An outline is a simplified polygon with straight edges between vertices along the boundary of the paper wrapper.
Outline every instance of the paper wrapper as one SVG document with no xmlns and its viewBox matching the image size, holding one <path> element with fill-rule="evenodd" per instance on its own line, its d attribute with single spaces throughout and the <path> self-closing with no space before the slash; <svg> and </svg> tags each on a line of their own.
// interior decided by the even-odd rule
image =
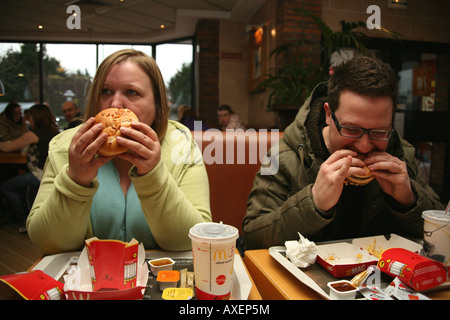
<svg viewBox="0 0 450 320">
<path fill-rule="evenodd" d="M 128 243 L 115 240 L 100 240 L 96 238 L 92 238 L 86 241 L 86 245 L 81 254 L 77 265 L 68 270 L 68 274 L 65 278 L 65 283 L 64 290 L 68 300 L 87 300 L 142 299 L 148 279 L 148 268 L 145 262 L 145 251 L 143 245 L 138 243 L 134 239 Z"/>
<path fill-rule="evenodd" d="M 286 253 L 286 257 L 297 267 L 305 268 L 315 263 L 317 255 L 317 248 L 314 242 L 312 242 L 305 238 L 298 232 L 300 239 L 297 241 L 285 241 Z"/>
</svg>

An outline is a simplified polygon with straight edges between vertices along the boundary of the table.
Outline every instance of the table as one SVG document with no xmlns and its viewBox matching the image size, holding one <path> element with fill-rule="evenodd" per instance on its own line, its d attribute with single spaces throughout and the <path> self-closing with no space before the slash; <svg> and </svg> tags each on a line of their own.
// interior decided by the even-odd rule
<svg viewBox="0 0 450 320">
<path fill-rule="evenodd" d="M 27 156 L 25 155 L 23 155 L 19 152 L 0 152 L 0 164 L 26 164 L 27 162 Z"/>
<path fill-rule="evenodd" d="M 261 249 L 257 250 L 251 250 L 245 251 L 244 261 L 251 278 L 256 285 L 262 299 L 267 300 L 322 300 L 321 296 L 300 281 L 272 257 L 269 253 L 268 249 Z M 450 288 L 448 287 L 445 289 L 425 293 L 426 296 L 434 300 L 450 300 Z"/>
</svg>

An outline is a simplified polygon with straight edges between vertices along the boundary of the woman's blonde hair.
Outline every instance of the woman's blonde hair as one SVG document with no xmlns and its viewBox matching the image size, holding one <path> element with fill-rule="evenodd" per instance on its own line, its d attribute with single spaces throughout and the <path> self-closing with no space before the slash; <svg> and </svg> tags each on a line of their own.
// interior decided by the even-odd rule
<svg viewBox="0 0 450 320">
<path fill-rule="evenodd" d="M 94 117 L 99 111 L 100 99 L 104 83 L 109 72 L 114 65 L 127 60 L 132 62 L 139 66 L 148 76 L 153 87 L 153 91 L 155 107 L 155 120 L 151 126 L 157 134 L 160 141 L 164 138 L 168 124 L 169 111 L 166 87 L 159 68 L 154 59 L 142 52 L 132 49 L 125 49 L 116 52 L 107 57 L 100 65 L 96 73 L 90 88 L 85 110 L 84 115 L 84 120 Z"/>
</svg>

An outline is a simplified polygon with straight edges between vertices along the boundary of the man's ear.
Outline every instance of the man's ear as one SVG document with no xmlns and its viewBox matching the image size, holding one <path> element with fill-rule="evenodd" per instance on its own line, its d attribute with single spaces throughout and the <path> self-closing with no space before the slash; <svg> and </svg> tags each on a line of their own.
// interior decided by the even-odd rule
<svg viewBox="0 0 450 320">
<path fill-rule="evenodd" d="M 326 124 L 329 126 L 331 126 L 332 121 L 333 121 L 331 116 L 330 107 L 328 103 L 329 102 L 325 102 L 324 104 L 324 108 L 326 116 Z"/>
</svg>

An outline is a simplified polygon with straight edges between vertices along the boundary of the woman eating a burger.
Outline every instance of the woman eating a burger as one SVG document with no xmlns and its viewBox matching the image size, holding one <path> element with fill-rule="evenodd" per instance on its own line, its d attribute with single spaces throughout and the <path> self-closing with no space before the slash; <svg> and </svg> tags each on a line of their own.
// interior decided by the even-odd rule
<svg viewBox="0 0 450 320">
<path fill-rule="evenodd" d="M 189 229 L 197 223 L 211 221 L 208 178 L 201 154 L 188 129 L 176 122 L 168 120 L 169 111 L 163 79 L 155 60 L 141 52 L 127 49 L 116 52 L 105 59 L 99 67 L 92 83 L 84 115 L 85 122 L 80 126 L 63 132 L 50 143 L 48 158 L 40 188 L 27 222 L 28 234 L 35 245 L 45 254 L 79 250 L 84 246 L 84 240 L 91 237 L 129 241 L 133 238 L 144 244 L 145 249 L 159 249 L 171 251 L 190 250 L 191 243 L 188 237 Z"/>
</svg>

